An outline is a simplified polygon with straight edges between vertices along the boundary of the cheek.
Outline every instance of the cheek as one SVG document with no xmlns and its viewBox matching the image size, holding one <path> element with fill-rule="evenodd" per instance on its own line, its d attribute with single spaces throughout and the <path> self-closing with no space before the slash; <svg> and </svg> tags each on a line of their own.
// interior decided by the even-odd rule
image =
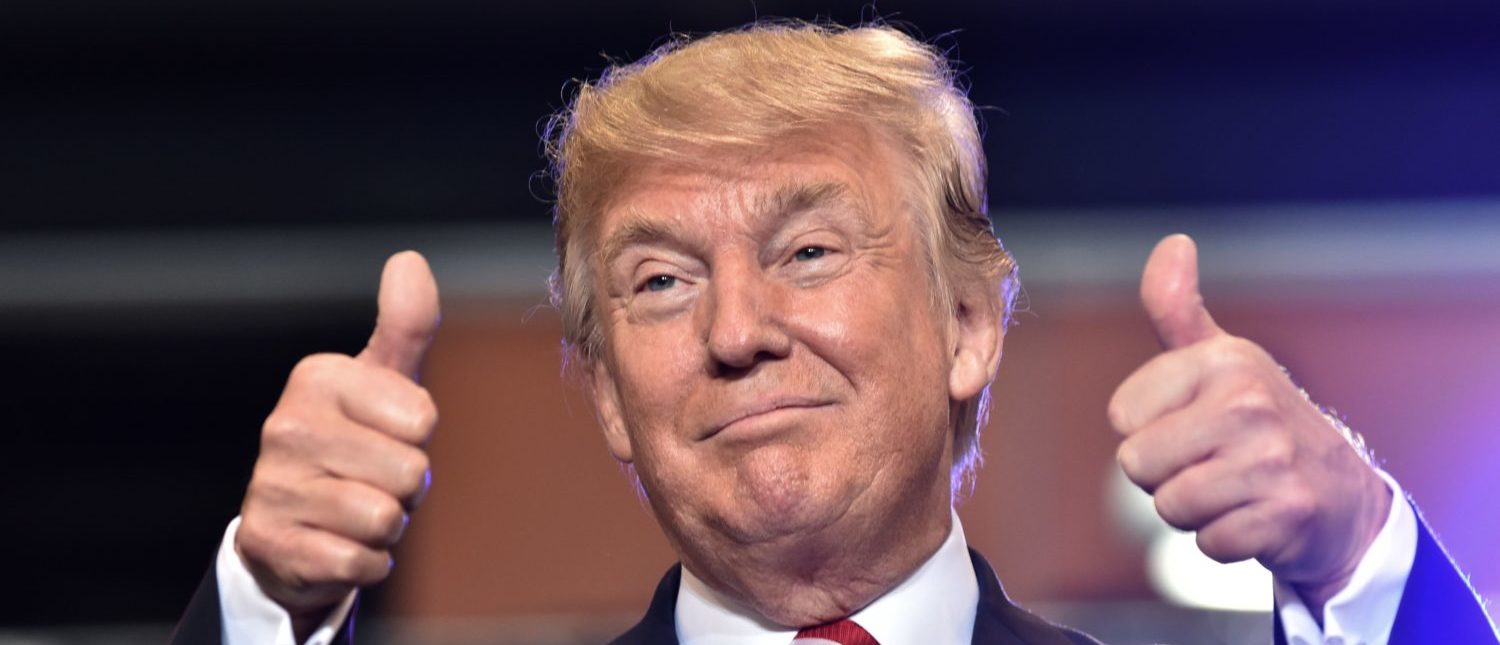
<svg viewBox="0 0 1500 645">
<path fill-rule="evenodd" d="M 676 425 L 694 375 L 701 372 L 701 353 L 694 344 L 691 330 L 682 325 L 661 325 L 617 334 L 610 339 L 615 345 L 615 362 L 626 425 L 636 445 L 649 444 L 665 438 Z"/>
<path fill-rule="evenodd" d="M 793 321 L 813 351 L 858 385 L 864 380 L 905 380 L 916 378 L 941 377 L 946 384 L 945 362 L 947 351 L 937 318 L 932 311 L 926 293 L 896 285 L 852 281 L 848 284 L 800 295 L 791 310 L 800 312 Z"/>
<path fill-rule="evenodd" d="M 889 443 L 882 449 L 879 442 L 871 442 L 861 449 L 877 452 L 914 449 L 927 455 L 948 442 L 950 404 L 947 385 L 951 359 L 940 318 L 934 313 L 923 284 L 884 283 L 872 286 L 869 282 L 811 295 L 802 310 L 819 312 L 799 317 L 811 350 L 840 374 L 857 394 L 856 408 L 850 411 L 859 418 L 858 424 Z M 933 440 L 911 443 L 915 436 L 929 436 Z"/>
</svg>

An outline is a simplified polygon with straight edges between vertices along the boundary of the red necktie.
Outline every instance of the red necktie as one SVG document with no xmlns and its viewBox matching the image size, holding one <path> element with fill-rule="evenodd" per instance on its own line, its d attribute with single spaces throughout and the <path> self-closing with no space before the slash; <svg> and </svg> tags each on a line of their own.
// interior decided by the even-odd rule
<svg viewBox="0 0 1500 645">
<path fill-rule="evenodd" d="M 865 629 L 847 618 L 837 621 L 803 629 L 798 632 L 793 640 L 794 644 L 801 643 L 806 639 L 814 642 L 818 639 L 840 645 L 880 645 Z"/>
</svg>

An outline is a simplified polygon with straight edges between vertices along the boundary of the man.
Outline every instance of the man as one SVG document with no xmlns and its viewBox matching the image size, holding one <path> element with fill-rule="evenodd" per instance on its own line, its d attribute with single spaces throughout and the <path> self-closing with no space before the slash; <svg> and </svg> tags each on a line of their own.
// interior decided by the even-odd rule
<svg viewBox="0 0 1500 645">
<path fill-rule="evenodd" d="M 664 579 L 645 618 L 618 643 L 784 643 L 816 637 L 843 643 L 1087 643 L 1092 639 L 1035 617 L 1008 602 L 984 559 L 966 549 L 953 494 L 974 468 L 990 382 L 997 372 L 1015 281 L 1013 262 L 993 235 L 985 208 L 984 161 L 971 108 L 939 53 L 891 29 L 763 25 L 670 47 L 584 87 L 548 138 L 557 179 L 557 269 L 552 284 L 573 366 L 586 377 L 611 454 L 631 466 L 681 564 Z M 1123 382 L 1109 405 L 1109 419 L 1124 437 L 1118 460 L 1169 523 L 1196 532 L 1203 552 L 1222 561 L 1258 558 L 1277 578 L 1278 636 L 1300 642 L 1496 642 L 1487 618 L 1390 480 L 1371 467 L 1340 425 L 1312 404 L 1259 346 L 1218 329 L 1198 293 L 1196 251 L 1190 239 L 1176 235 L 1159 243 L 1142 274 L 1141 296 L 1166 350 Z M 421 448 L 437 423 L 432 400 L 412 379 L 438 320 L 437 289 L 420 255 L 393 256 L 382 278 L 379 319 L 368 347 L 355 358 L 320 354 L 300 363 L 264 429 L 261 454 L 242 509 L 177 637 L 287 643 L 347 638 L 356 590 L 388 575 L 391 549 L 426 488 L 428 462 Z"/>
</svg>

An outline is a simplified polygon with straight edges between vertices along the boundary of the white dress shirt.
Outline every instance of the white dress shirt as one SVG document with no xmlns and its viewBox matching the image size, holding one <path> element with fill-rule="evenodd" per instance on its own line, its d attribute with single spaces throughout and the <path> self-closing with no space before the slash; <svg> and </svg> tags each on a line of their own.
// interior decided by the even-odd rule
<svg viewBox="0 0 1500 645">
<path fill-rule="evenodd" d="M 957 514 L 953 512 L 951 532 L 936 552 L 904 581 L 848 618 L 862 627 L 882 645 L 937 645 L 970 643 L 979 594 L 978 584 Z M 711 589 L 684 567 L 678 592 L 675 619 L 681 645 L 789 645 L 797 632 L 767 623 L 753 611 Z"/>
<path fill-rule="evenodd" d="M 1295 591 L 1278 583 L 1273 597 L 1290 645 L 1386 645 L 1415 555 L 1417 528 L 1414 512 L 1396 481 L 1381 471 L 1393 494 L 1390 514 L 1347 585 L 1325 605 L 1321 629 Z M 955 512 L 949 536 L 934 555 L 900 585 L 850 617 L 884 645 L 971 642 L 979 590 L 960 523 Z M 239 517 L 228 525 L 216 563 L 225 645 L 295 645 L 290 615 L 262 592 L 233 548 Z M 684 567 L 676 611 L 677 632 L 683 645 L 788 645 L 796 633 L 765 622 L 754 613 L 713 591 Z M 327 645 L 352 608 L 356 593 L 351 592 L 303 645 Z"/>
</svg>

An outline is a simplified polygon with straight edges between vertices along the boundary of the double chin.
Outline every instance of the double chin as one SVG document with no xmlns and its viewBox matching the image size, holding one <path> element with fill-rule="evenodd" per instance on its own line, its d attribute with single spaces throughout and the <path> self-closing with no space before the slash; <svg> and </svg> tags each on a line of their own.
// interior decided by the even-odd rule
<svg viewBox="0 0 1500 645">
<path fill-rule="evenodd" d="M 662 518 L 662 523 L 686 567 L 717 592 L 750 609 L 772 623 L 792 628 L 818 624 L 849 616 L 904 580 L 935 552 L 947 535 L 947 505 L 940 509 L 942 518 L 926 518 L 927 504 L 874 504 L 858 491 L 819 490 L 819 477 L 775 479 L 771 485 L 739 490 L 744 495 L 730 516 L 711 518 Z M 895 521 L 880 514 L 905 509 L 905 518 Z"/>
<path fill-rule="evenodd" d="M 748 608 L 769 622 L 789 628 L 796 628 L 828 622 L 851 615 L 891 588 L 918 566 L 920 559 L 908 566 L 893 561 L 884 567 L 865 559 L 856 561 L 846 558 L 850 540 L 831 533 L 820 533 L 811 535 L 789 534 L 751 544 L 721 544 L 682 553 L 685 566 L 717 592 Z"/>
</svg>

